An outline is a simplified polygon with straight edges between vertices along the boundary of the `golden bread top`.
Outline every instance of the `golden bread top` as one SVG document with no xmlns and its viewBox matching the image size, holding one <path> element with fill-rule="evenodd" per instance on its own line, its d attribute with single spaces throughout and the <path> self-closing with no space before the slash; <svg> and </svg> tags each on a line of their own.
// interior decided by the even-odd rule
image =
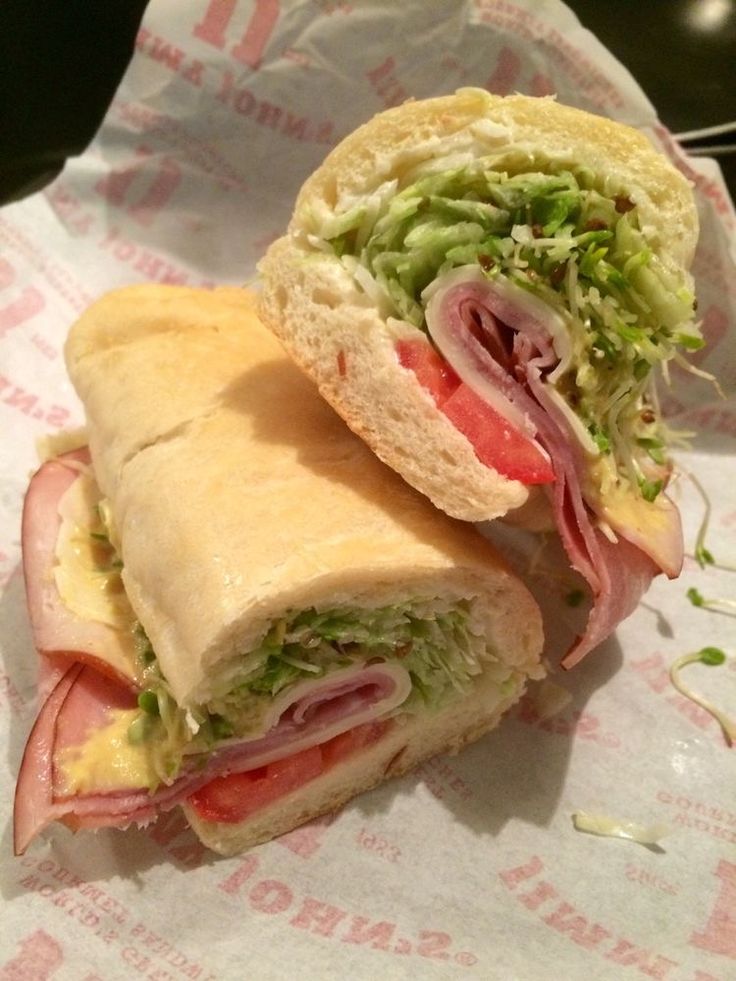
<svg viewBox="0 0 736 981">
<path fill-rule="evenodd" d="M 426 595 L 456 597 L 481 595 L 488 606 L 489 639 L 509 663 L 533 663 L 542 640 L 538 614 L 532 599 L 475 529 L 447 518 L 379 461 L 319 396 L 313 384 L 286 358 L 278 342 L 256 318 L 254 295 L 234 288 L 208 292 L 178 287 L 140 286 L 109 293 L 85 313 L 71 331 L 66 350 L 69 373 L 86 407 L 94 466 L 111 507 L 126 589 L 179 702 L 205 695 L 212 666 L 242 654 L 259 639 L 268 622 L 288 610 L 349 604 L 375 607 Z"/>
</svg>

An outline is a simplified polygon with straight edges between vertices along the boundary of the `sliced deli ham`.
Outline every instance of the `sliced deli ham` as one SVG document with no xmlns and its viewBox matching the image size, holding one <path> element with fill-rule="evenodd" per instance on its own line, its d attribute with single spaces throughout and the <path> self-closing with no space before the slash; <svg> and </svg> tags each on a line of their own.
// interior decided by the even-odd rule
<svg viewBox="0 0 736 981">
<path fill-rule="evenodd" d="M 64 760 L 69 754 L 83 756 L 88 740 L 103 737 L 116 711 L 134 708 L 136 703 L 128 688 L 83 664 L 72 665 L 46 700 L 26 746 L 17 787 L 15 806 L 15 852 L 23 853 L 32 839 L 52 821 L 61 821 L 76 829 L 149 823 L 158 813 L 182 803 L 213 780 L 252 771 L 318 746 L 325 746 L 346 732 L 385 718 L 406 699 L 411 686 L 407 672 L 396 665 L 379 663 L 338 670 L 325 678 L 298 685 L 278 703 L 279 717 L 267 733 L 257 739 L 226 742 L 203 759 L 191 757 L 174 780 L 155 789 L 133 785 L 119 789 L 106 788 L 102 780 L 94 792 L 70 792 L 65 783 Z M 109 740 L 109 757 L 113 762 L 118 748 L 114 737 Z M 125 765 L 124 753 L 120 753 L 122 769 Z"/>
<path fill-rule="evenodd" d="M 129 636 L 105 623 L 76 615 L 62 600 L 53 577 L 56 547 L 62 523 L 59 505 L 81 472 L 90 470 L 90 452 L 84 447 L 45 462 L 32 477 L 25 497 L 22 521 L 23 562 L 27 604 L 36 651 L 45 655 L 46 664 L 42 673 L 40 693 L 43 698 L 72 661 L 93 662 L 99 670 L 134 686 L 135 670 L 131 656 L 132 642 Z"/>
<path fill-rule="evenodd" d="M 27 741 L 16 787 L 14 806 L 14 848 L 16 854 L 22 854 L 35 836 L 56 817 L 53 798 L 53 757 L 56 720 L 64 700 L 82 668 L 79 663 L 69 668 L 45 699 Z"/>
<path fill-rule="evenodd" d="M 612 633 L 618 623 L 631 613 L 659 570 L 674 578 L 682 565 L 682 533 L 678 511 L 663 494 L 658 502 L 641 502 L 632 521 L 631 509 L 620 514 L 613 506 L 598 503 L 598 515 L 584 493 L 587 454 L 598 452 L 588 433 L 552 386 L 570 364 L 570 345 L 561 316 L 534 296 L 504 279 L 490 280 L 476 267 L 461 267 L 435 281 L 425 293 L 427 324 L 431 337 L 457 376 L 497 412 L 504 413 L 520 434 L 533 439 L 547 454 L 554 469 L 554 483 L 547 489 L 559 533 L 573 568 L 585 577 L 593 594 L 593 603 L 585 633 L 577 639 L 562 662 L 568 669 Z M 609 529 L 607 536 L 601 528 L 601 517 Z"/>
</svg>

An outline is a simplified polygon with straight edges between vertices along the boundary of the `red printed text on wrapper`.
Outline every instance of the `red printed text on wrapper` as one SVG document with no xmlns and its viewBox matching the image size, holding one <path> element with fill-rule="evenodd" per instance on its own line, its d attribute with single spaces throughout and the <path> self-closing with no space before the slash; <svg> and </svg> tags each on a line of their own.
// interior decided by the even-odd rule
<svg viewBox="0 0 736 981">
<path fill-rule="evenodd" d="M 679 961 L 640 946 L 625 937 L 617 936 L 614 930 L 590 920 L 563 897 L 558 889 L 546 876 L 544 862 L 534 854 L 525 864 L 500 871 L 500 879 L 521 905 L 541 919 L 542 923 L 584 949 L 593 952 L 609 962 L 632 969 L 657 981 L 699 981 L 690 973 L 685 973 Z M 702 929 L 694 931 L 688 941 L 690 946 L 736 960 L 736 866 L 722 860 L 715 871 L 721 887 Z M 713 976 L 697 971 L 701 981 Z"/>
<path fill-rule="evenodd" d="M 16 270 L 6 257 L 0 256 L 0 339 L 16 328 L 26 324 L 45 308 L 45 298 L 39 289 L 32 285 L 16 286 Z"/>
<path fill-rule="evenodd" d="M 469 950 L 455 950 L 452 936 L 444 931 L 432 929 L 419 930 L 416 935 L 402 936 L 396 923 L 389 920 L 375 920 L 342 908 L 313 896 L 297 896 L 292 886 L 279 879 L 257 877 L 260 866 L 259 858 L 252 854 L 245 857 L 234 871 L 219 884 L 219 889 L 233 898 L 247 903 L 253 911 L 267 915 L 283 915 L 290 927 L 339 942 L 400 956 L 412 956 L 464 967 L 473 967 L 479 961 Z"/>
<path fill-rule="evenodd" d="M 75 938 L 82 932 L 100 950 L 110 951 L 120 962 L 119 969 L 106 970 L 106 977 L 131 977 L 139 975 L 158 981 L 175 981 L 180 978 L 196 981 L 215 981 L 214 977 L 204 965 L 183 950 L 178 939 L 169 939 L 153 931 L 149 924 L 142 922 L 108 890 L 97 884 L 83 879 L 57 861 L 25 855 L 19 862 L 20 874 L 19 885 L 52 907 L 57 914 L 67 918 L 68 926 L 56 943 L 65 962 L 67 949 L 69 960 L 73 962 L 76 947 Z M 37 981 L 37 974 L 0 974 L 2 981 L 18 980 Z"/>
</svg>

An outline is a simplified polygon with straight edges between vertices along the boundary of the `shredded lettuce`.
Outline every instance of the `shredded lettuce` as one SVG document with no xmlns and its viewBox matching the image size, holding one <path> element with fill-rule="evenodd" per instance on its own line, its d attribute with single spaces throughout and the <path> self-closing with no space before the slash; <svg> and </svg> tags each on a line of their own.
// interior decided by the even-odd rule
<svg viewBox="0 0 736 981">
<path fill-rule="evenodd" d="M 592 814 L 582 811 L 576 811 L 572 816 L 574 826 L 576 830 L 598 836 L 619 838 L 638 843 L 651 848 L 657 848 L 661 839 L 671 833 L 671 829 L 663 824 L 644 825 L 628 820 L 622 820 L 599 814 Z"/>
<path fill-rule="evenodd" d="M 489 279 L 504 275 L 567 316 L 575 352 L 572 367 L 554 382 L 557 390 L 591 434 L 601 452 L 612 460 L 612 480 L 623 479 L 647 501 L 654 501 L 667 481 L 668 471 L 659 422 L 653 411 L 651 370 L 677 354 L 676 346 L 695 351 L 703 344 L 694 316 L 694 296 L 687 285 L 654 254 L 639 223 L 638 208 L 628 196 L 597 185 L 593 175 L 585 169 L 510 173 L 495 170 L 480 157 L 466 166 L 424 176 L 401 188 L 393 181 L 371 196 L 372 208 L 359 201 L 321 225 L 325 243 L 353 269 L 360 268 L 359 283 L 380 294 L 391 313 L 426 331 L 423 290 L 456 266 L 479 265 Z"/>
<path fill-rule="evenodd" d="M 412 691 L 399 710 L 405 712 L 442 707 L 454 695 L 468 691 L 475 677 L 484 671 L 495 671 L 500 689 L 512 673 L 500 665 L 474 621 L 474 601 L 419 600 L 375 609 L 342 608 L 323 611 L 306 609 L 270 624 L 258 646 L 242 655 L 237 672 L 226 693 L 186 712 L 174 702 L 144 630 L 137 628 L 138 647 L 146 687 L 138 699 L 139 710 L 128 731 L 131 742 L 147 742 L 159 779 L 169 782 L 189 755 L 206 752 L 223 740 L 256 734 L 275 696 L 301 681 L 324 677 L 338 669 L 369 661 L 400 662 L 412 679 Z"/>
<path fill-rule="evenodd" d="M 307 610 L 271 626 L 261 645 L 243 659 L 239 677 L 225 696 L 210 703 L 210 707 L 235 722 L 236 730 L 244 708 L 253 702 L 244 695 L 273 697 L 294 682 L 323 676 L 336 669 L 369 659 L 399 660 L 410 674 L 423 703 L 432 706 L 440 705 L 451 692 L 465 692 L 474 676 L 482 670 L 482 661 L 488 658 L 485 640 L 472 630 L 469 604 L 463 602 L 450 606 L 424 601 L 374 609 Z"/>
</svg>

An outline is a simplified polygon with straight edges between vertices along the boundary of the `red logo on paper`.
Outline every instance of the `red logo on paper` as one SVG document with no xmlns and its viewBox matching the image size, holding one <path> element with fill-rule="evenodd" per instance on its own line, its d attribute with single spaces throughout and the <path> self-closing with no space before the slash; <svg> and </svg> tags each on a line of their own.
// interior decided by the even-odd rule
<svg viewBox="0 0 736 981">
<path fill-rule="evenodd" d="M 507 95 L 516 89 L 522 66 L 520 57 L 515 51 L 507 46 L 504 46 L 499 53 L 495 69 L 484 85 L 492 94 Z"/>
<path fill-rule="evenodd" d="M 255 0 L 252 13 L 239 40 L 231 49 L 231 56 L 244 65 L 255 70 L 260 66 L 264 52 L 273 32 L 279 17 L 279 0 Z M 225 49 L 227 33 L 237 6 L 236 0 L 210 0 L 203 18 L 194 28 L 193 35 L 221 51 Z"/>
<path fill-rule="evenodd" d="M 20 941 L 18 954 L 0 968 L 0 981 L 46 981 L 54 974 L 64 961 L 63 949 L 58 941 L 40 928 Z"/>
<path fill-rule="evenodd" d="M 38 314 L 45 306 L 45 299 L 38 289 L 30 285 L 13 291 L 11 295 L 0 302 L 0 338 L 14 329 L 26 323 Z M 4 292 L 13 286 L 16 276 L 16 272 L 8 260 L 0 255 L 0 292 Z"/>
<path fill-rule="evenodd" d="M 432 930 L 418 930 L 416 937 L 396 936 L 397 924 L 386 920 L 373 921 L 366 916 L 355 914 L 312 896 L 297 898 L 291 886 L 281 880 L 269 878 L 251 883 L 260 866 L 260 861 L 254 854 L 245 857 L 231 874 L 219 884 L 219 888 L 231 897 L 243 897 L 255 911 L 267 915 L 291 914 L 288 923 L 292 927 L 350 944 L 363 946 L 397 955 L 410 955 L 450 962 L 465 967 L 471 967 L 477 963 L 475 955 L 467 951 L 455 951 L 451 949 L 452 937 L 445 932 Z"/>
<path fill-rule="evenodd" d="M 386 108 L 402 104 L 410 95 L 409 91 L 400 83 L 395 73 L 395 61 L 393 57 L 388 57 L 381 64 L 367 72 L 366 76 L 377 93 L 381 98 Z"/>
<path fill-rule="evenodd" d="M 98 183 L 95 188 L 109 203 L 122 208 L 140 225 L 146 227 L 150 226 L 161 211 L 165 208 L 181 181 L 181 171 L 177 162 L 166 154 L 154 159 L 152 150 L 147 145 L 139 145 L 136 149 L 136 159 L 131 163 L 113 170 Z"/>
<path fill-rule="evenodd" d="M 721 885 L 716 900 L 704 929 L 692 934 L 689 943 L 712 953 L 724 955 L 736 961 L 736 864 L 721 859 L 715 873 Z"/>
</svg>

